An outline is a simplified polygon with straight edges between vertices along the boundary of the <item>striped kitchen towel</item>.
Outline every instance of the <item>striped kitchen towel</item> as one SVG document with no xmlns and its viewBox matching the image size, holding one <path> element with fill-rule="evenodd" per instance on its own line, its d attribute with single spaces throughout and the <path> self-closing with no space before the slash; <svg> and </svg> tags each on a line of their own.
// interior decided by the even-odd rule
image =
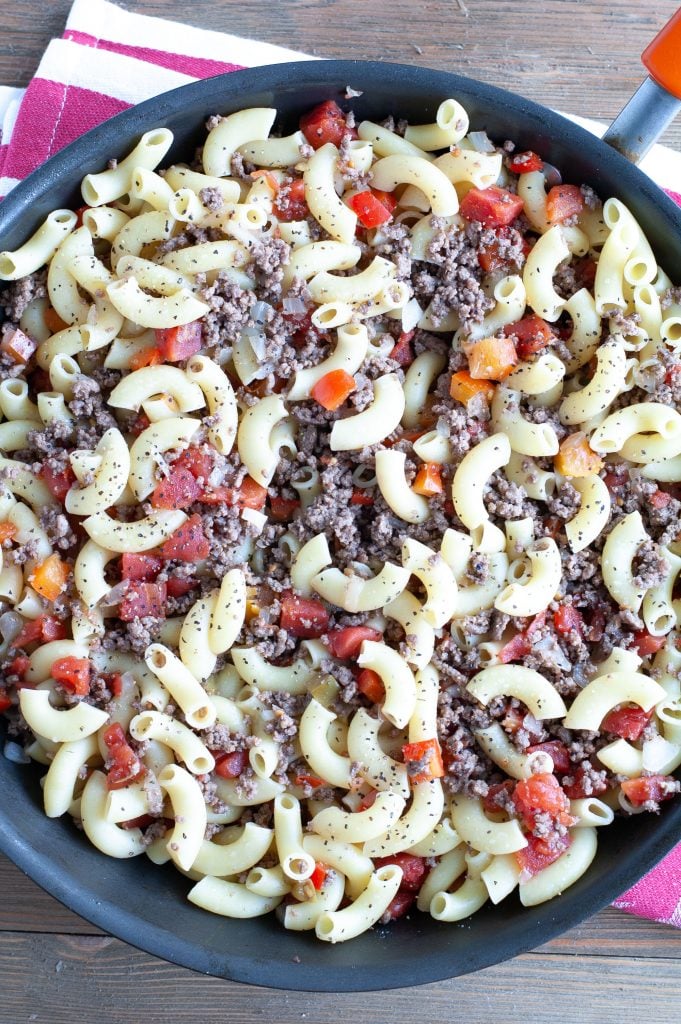
<svg viewBox="0 0 681 1024">
<path fill-rule="evenodd" d="M 0 196 L 6 195 L 16 184 L 66 144 L 104 120 L 152 96 L 198 79 L 251 66 L 316 59 L 308 55 L 257 41 L 128 12 L 106 0 L 75 0 L 62 38 L 51 41 L 27 90 L 0 87 Z M 681 845 L 614 904 L 627 912 L 681 927 Z M 681 205 L 681 154 L 657 144 L 642 164 L 642 168 Z M 605 125 L 576 116 L 571 118 L 596 134 L 602 134 Z"/>
</svg>

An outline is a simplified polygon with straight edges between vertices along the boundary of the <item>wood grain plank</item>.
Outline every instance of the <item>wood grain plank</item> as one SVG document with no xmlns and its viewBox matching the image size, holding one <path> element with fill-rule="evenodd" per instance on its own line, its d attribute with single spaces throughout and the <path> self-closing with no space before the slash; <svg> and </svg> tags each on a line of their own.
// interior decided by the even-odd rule
<svg viewBox="0 0 681 1024">
<path fill-rule="evenodd" d="M 194 0 L 190 6 L 177 0 L 125 0 L 129 10 L 186 21 L 197 26 L 252 36 L 322 56 L 399 61 L 452 70 L 503 86 L 551 106 L 588 116 L 611 120 L 644 77 L 639 55 L 648 41 L 677 8 L 676 0 L 662 0 L 646 6 L 633 0 L 592 0 L 587 4 L 574 5 L 561 0 L 515 0 L 501 4 L 494 0 L 420 0 L 392 0 L 388 3 L 359 4 L 356 0 L 291 0 L 274 4 L 269 0 L 249 0 L 248 5 L 234 0 Z M 36 18 L 37 0 L 16 0 L 3 8 L 3 30 L 0 40 L 0 82 L 26 84 L 49 38 L 61 32 L 71 0 L 56 0 L 40 5 L 40 18 Z M 664 139 L 681 148 L 681 123 L 675 124 Z"/>
<path fill-rule="evenodd" d="M 200 976 L 157 960 L 106 937 L 4 933 L 0 937 L 0 975 L 3 979 L 0 1021 L 15 1024 L 31 1021 L 58 1024 L 96 1021 L 100 1024 L 161 1024 L 219 1020 L 224 1024 L 254 1024 L 265 1019 L 282 1024 L 334 1024 L 339 1020 L 355 1020 L 370 1024 L 413 1024 L 415 1018 L 433 1024 L 450 1024 L 454 1018 L 472 1024 L 488 1024 L 492 1021 L 535 1020 L 545 1024 L 638 1024 L 641 1018 L 663 1024 L 678 1022 L 678 965 L 666 960 L 623 956 L 615 961 L 597 956 L 583 960 L 576 971 L 573 959 L 542 953 L 529 954 L 507 964 L 447 982 L 384 993 L 306 994 L 243 986 Z"/>
</svg>

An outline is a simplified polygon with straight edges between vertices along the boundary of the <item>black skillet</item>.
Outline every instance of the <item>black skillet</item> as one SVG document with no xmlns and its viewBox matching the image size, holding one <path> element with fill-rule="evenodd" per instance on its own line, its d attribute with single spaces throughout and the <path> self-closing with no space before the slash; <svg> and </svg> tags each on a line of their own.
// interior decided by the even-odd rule
<svg viewBox="0 0 681 1024">
<path fill-rule="evenodd" d="M 555 901 L 526 910 L 513 895 L 496 907 L 488 905 L 464 923 L 447 926 L 418 913 L 390 927 L 378 928 L 347 944 L 331 946 L 317 941 L 312 933 L 287 932 L 271 917 L 242 921 L 215 917 L 190 905 L 185 898 L 190 883 L 170 867 L 158 868 L 143 858 L 123 862 L 100 855 L 66 819 L 50 820 L 43 815 L 38 767 L 17 766 L 0 757 L 0 849 L 39 884 L 75 912 L 114 935 L 153 954 L 204 973 L 248 983 L 295 990 L 342 991 L 386 989 L 435 981 L 470 972 L 512 957 L 545 942 L 601 909 L 636 881 L 681 839 L 681 800 L 664 804 L 661 816 L 639 815 L 601 830 L 598 855 L 588 874 Z M 144 131 L 161 126 L 170 127 L 176 138 L 166 162 L 187 159 L 204 137 L 205 117 L 251 106 L 277 106 L 281 130 L 292 131 L 300 114 L 328 97 L 348 106 L 343 97 L 347 85 L 363 91 L 351 104 L 359 117 L 381 120 L 391 113 L 415 123 L 431 122 L 440 101 L 455 96 L 469 111 L 472 129 L 487 131 L 493 140 L 513 139 L 521 150 L 532 149 L 560 168 L 567 181 L 590 184 L 602 197 L 617 196 L 629 206 L 646 232 L 660 262 L 674 281 L 681 281 L 681 210 L 623 155 L 552 111 L 509 92 L 453 74 L 420 68 L 371 62 L 332 61 L 285 64 L 233 73 L 195 83 L 146 101 L 91 131 L 58 154 L 11 192 L 0 206 L 0 249 L 11 249 L 24 241 L 53 208 L 81 206 L 78 184 L 85 173 L 100 170 L 112 156 L 122 157 Z M 644 55 L 657 83 L 648 78 L 632 102 L 638 123 L 628 107 L 610 131 L 609 142 L 636 160 L 669 123 L 680 104 L 669 93 L 681 94 L 673 75 L 681 45 L 681 11 L 673 34 L 661 37 Z"/>
</svg>

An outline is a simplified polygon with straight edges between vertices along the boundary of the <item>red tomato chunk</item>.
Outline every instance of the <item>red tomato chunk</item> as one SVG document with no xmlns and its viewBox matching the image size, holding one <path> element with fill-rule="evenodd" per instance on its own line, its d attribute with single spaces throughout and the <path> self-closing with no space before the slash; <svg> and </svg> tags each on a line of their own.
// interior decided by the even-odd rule
<svg viewBox="0 0 681 1024">
<path fill-rule="evenodd" d="M 357 689 L 374 704 L 382 703 L 385 697 L 385 688 L 381 678 L 373 669 L 362 669 L 357 676 Z"/>
<path fill-rule="evenodd" d="M 304 598 L 288 593 L 282 596 L 281 607 L 280 626 L 293 636 L 310 639 L 322 637 L 328 630 L 329 622 L 329 612 L 320 600 Z"/>
<path fill-rule="evenodd" d="M 174 532 L 163 544 L 161 548 L 161 554 L 163 558 L 191 562 L 203 560 L 209 555 L 210 545 L 203 531 L 203 524 L 201 516 L 197 513 L 193 515 Z"/>
<path fill-rule="evenodd" d="M 300 501 L 297 499 L 290 499 L 279 496 L 271 496 L 269 500 L 270 502 L 270 512 L 271 518 L 278 522 L 288 522 L 300 507 Z"/>
<path fill-rule="evenodd" d="M 279 221 L 284 222 L 303 220 L 308 216 L 309 210 L 305 198 L 305 187 L 302 179 L 296 179 L 288 185 L 283 186 L 277 197 L 273 207 L 275 215 Z"/>
<path fill-rule="evenodd" d="M 112 790 L 123 788 L 141 777 L 144 773 L 145 769 L 139 758 L 132 749 L 126 739 L 121 724 L 115 723 L 107 728 L 103 735 L 104 742 L 108 749 L 109 759 L 112 763 L 109 768 L 107 776 L 107 789 Z"/>
<path fill-rule="evenodd" d="M 316 150 L 329 143 L 339 146 L 345 134 L 350 134 L 353 138 L 357 137 L 356 131 L 348 129 L 343 111 L 333 100 L 328 100 L 321 103 L 300 118 L 299 126 L 309 144 Z"/>
<path fill-rule="evenodd" d="M 558 608 L 554 614 L 554 626 L 557 632 L 561 635 L 567 635 L 574 631 L 581 635 L 583 633 L 584 621 L 579 611 L 571 605 L 563 605 Z"/>
<path fill-rule="evenodd" d="M 153 507 L 158 509 L 179 510 L 187 508 L 199 499 L 202 489 L 195 477 L 189 470 L 181 466 L 173 465 L 169 475 L 156 486 L 149 499 Z"/>
<path fill-rule="evenodd" d="M 382 638 L 381 632 L 368 626 L 351 626 L 331 631 L 328 636 L 328 644 L 330 652 L 339 659 L 353 659 L 359 656 L 362 643 L 366 640 L 379 642 Z"/>
<path fill-rule="evenodd" d="M 380 867 L 394 864 L 400 867 L 403 873 L 400 889 L 410 892 L 418 892 L 426 875 L 426 866 L 424 858 L 402 852 L 391 856 L 374 859 L 375 866 Z"/>
<path fill-rule="evenodd" d="M 416 894 L 405 890 L 399 890 L 384 912 L 379 922 L 385 924 L 389 923 L 402 917 L 410 910 L 416 898 Z"/>
<path fill-rule="evenodd" d="M 391 219 L 391 212 L 383 202 L 371 191 L 367 190 L 356 194 L 350 199 L 349 204 L 357 215 L 359 223 L 365 228 L 369 229 L 377 227 L 385 223 Z"/>
<path fill-rule="evenodd" d="M 525 880 L 535 875 L 554 862 L 568 849 L 572 842 L 572 838 L 569 834 L 553 836 L 550 842 L 532 835 L 528 836 L 528 846 L 521 850 L 517 851 L 515 855 L 522 873 L 521 878 Z"/>
<path fill-rule="evenodd" d="M 543 166 L 543 161 L 537 154 L 532 151 L 527 151 L 512 155 L 508 163 L 509 170 L 517 174 L 529 173 L 542 170 Z"/>
<path fill-rule="evenodd" d="M 121 602 L 119 608 L 119 618 L 123 621 L 130 622 L 136 619 L 145 617 L 164 618 L 165 614 L 167 595 L 166 583 L 133 582 Z"/>
<path fill-rule="evenodd" d="M 0 714 L 12 707 L 12 702 L 10 698 L 6 689 L 0 687 Z"/>
<path fill-rule="evenodd" d="M 548 221 L 553 224 L 562 222 L 571 217 L 580 214 L 584 207 L 584 198 L 578 186 L 561 184 L 551 188 L 546 198 L 546 212 Z"/>
<path fill-rule="evenodd" d="M 146 554 L 123 553 L 121 561 L 121 571 L 122 579 L 140 582 L 151 582 L 155 580 L 162 568 L 163 564 L 162 559 L 157 556 Z"/>
<path fill-rule="evenodd" d="M 642 630 L 634 634 L 634 645 L 641 657 L 646 657 L 659 651 L 665 644 L 667 636 L 653 636 L 646 630 Z"/>
<path fill-rule="evenodd" d="M 56 471 L 51 468 L 49 463 L 45 463 L 40 471 L 40 475 L 53 496 L 61 503 L 63 504 L 67 493 L 76 481 L 75 474 L 69 465 L 62 471 Z"/>
<path fill-rule="evenodd" d="M 630 707 L 624 706 L 613 710 L 606 715 L 601 724 L 601 731 L 609 732 L 625 739 L 633 741 L 639 738 L 650 720 L 652 715 L 652 710 L 648 713 L 638 706 Z"/>
<path fill-rule="evenodd" d="M 248 763 L 248 752 L 244 750 L 237 751 L 217 756 L 216 761 L 215 773 L 221 778 L 230 779 L 239 777 L 245 769 Z"/>
<path fill-rule="evenodd" d="M 574 779 L 573 784 L 564 784 L 563 789 L 566 795 L 571 799 L 580 799 L 590 796 L 596 796 L 604 792 L 608 789 L 608 784 L 600 776 L 596 776 L 592 773 L 587 774 L 585 768 L 581 766 L 575 771 L 570 773 Z"/>
<path fill-rule="evenodd" d="M 418 741 L 403 745 L 402 752 L 408 775 L 412 784 L 428 781 L 445 776 L 441 751 L 437 739 L 433 739 Z"/>
<path fill-rule="evenodd" d="M 635 779 L 627 779 L 620 784 L 622 792 L 633 806 L 641 806 L 650 801 L 657 803 L 671 798 L 679 792 L 680 784 L 670 775 L 651 775 Z"/>
<path fill-rule="evenodd" d="M 540 743 L 527 747 L 526 753 L 531 753 L 539 751 L 543 751 L 551 757 L 554 765 L 554 774 L 561 776 L 569 773 L 571 768 L 571 763 L 569 753 L 565 745 L 561 742 L 557 740 L 553 740 Z"/>
<path fill-rule="evenodd" d="M 187 359 L 199 352 L 202 346 L 202 323 L 198 320 L 188 324 L 176 327 L 155 330 L 156 347 L 164 361 L 175 362 Z"/>
<path fill-rule="evenodd" d="M 412 341 L 415 333 L 414 331 L 402 332 L 390 353 L 389 358 L 395 361 L 403 368 L 408 367 L 414 361 L 415 357 L 412 345 Z"/>
<path fill-rule="evenodd" d="M 328 871 L 327 867 L 323 864 L 319 862 L 316 862 L 314 871 L 310 877 L 310 880 L 317 891 L 321 889 L 327 875 Z"/>
<path fill-rule="evenodd" d="M 569 801 L 557 780 L 551 773 L 538 773 L 516 783 L 513 799 L 516 809 L 521 817 L 526 828 L 531 831 L 535 826 L 535 819 L 538 814 L 545 813 L 565 825 L 573 824 L 574 820 L 569 813 Z"/>
<path fill-rule="evenodd" d="M 68 656 L 52 662 L 51 674 L 55 681 L 61 684 L 72 693 L 78 696 L 87 696 L 90 691 L 90 677 L 91 671 L 89 659 L 72 656 Z"/>
<path fill-rule="evenodd" d="M 488 227 L 500 227 L 508 225 L 522 212 L 523 206 L 522 198 L 498 186 L 491 186 L 485 189 L 471 188 L 461 202 L 459 213 L 469 221 L 477 221 Z"/>
<path fill-rule="evenodd" d="M 53 616 L 45 615 L 27 622 L 12 643 L 11 648 L 23 648 L 37 641 L 45 643 L 66 638 L 67 633 L 66 627 Z"/>
<path fill-rule="evenodd" d="M 555 340 L 555 336 L 549 324 L 534 313 L 514 323 L 504 327 L 502 332 L 505 336 L 514 338 L 517 354 L 520 359 L 526 360 L 532 355 L 543 350 L 548 345 Z"/>
</svg>

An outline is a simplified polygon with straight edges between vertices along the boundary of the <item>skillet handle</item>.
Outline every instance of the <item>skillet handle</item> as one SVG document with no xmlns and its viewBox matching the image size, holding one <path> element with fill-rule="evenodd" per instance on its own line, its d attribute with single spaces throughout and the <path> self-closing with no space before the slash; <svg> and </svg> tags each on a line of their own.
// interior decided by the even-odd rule
<svg viewBox="0 0 681 1024">
<path fill-rule="evenodd" d="M 681 109 L 681 8 L 643 51 L 642 62 L 650 74 L 604 134 L 602 139 L 634 163 L 638 163 L 662 134 Z"/>
</svg>

